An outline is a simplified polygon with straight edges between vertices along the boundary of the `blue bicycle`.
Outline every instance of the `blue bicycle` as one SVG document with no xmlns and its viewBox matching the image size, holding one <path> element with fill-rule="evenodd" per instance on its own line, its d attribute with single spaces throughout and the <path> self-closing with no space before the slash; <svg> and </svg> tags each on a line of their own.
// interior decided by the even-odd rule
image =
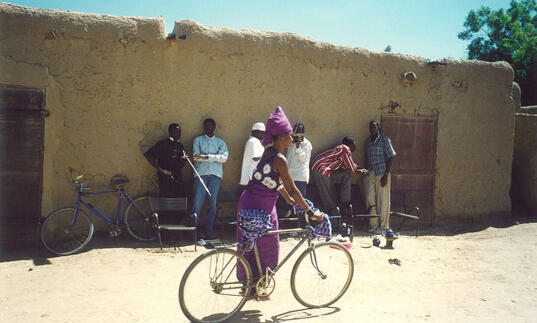
<svg viewBox="0 0 537 323">
<path fill-rule="evenodd" d="M 112 238 L 118 236 L 123 228 L 127 229 L 131 236 L 140 241 L 151 241 L 157 239 L 157 232 L 152 220 L 148 194 L 146 194 L 133 198 L 125 191 L 124 186 L 130 181 L 126 178 L 112 178 L 113 189 L 93 191 L 82 181 L 83 175 L 76 178 L 73 182 L 77 187 L 78 197 L 74 207 L 68 207 L 57 209 L 47 216 L 41 226 L 40 235 L 43 245 L 51 252 L 58 255 L 67 255 L 75 253 L 85 247 L 91 239 L 94 232 L 94 224 L 84 209 L 89 210 L 110 225 L 112 229 L 109 233 Z M 115 220 L 109 218 L 89 202 L 83 201 L 83 197 L 89 195 L 106 194 L 108 193 L 119 193 L 116 215 Z M 122 203 L 124 199 L 131 202 L 126 208 L 122 224 L 120 218 Z"/>
</svg>

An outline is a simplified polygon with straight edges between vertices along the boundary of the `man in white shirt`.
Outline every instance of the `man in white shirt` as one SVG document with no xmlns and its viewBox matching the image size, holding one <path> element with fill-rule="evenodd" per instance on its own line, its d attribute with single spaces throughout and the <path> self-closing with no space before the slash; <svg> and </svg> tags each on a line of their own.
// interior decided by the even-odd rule
<svg viewBox="0 0 537 323">
<path fill-rule="evenodd" d="M 261 142 L 265 131 L 265 126 L 263 122 L 258 122 L 253 124 L 250 137 L 246 143 L 244 151 L 240 182 L 238 183 L 241 185 L 246 186 L 251 178 L 254 171 L 260 159 L 264 152 L 264 148 Z"/>
<path fill-rule="evenodd" d="M 293 144 L 288 148 L 287 157 L 290 174 L 296 186 L 304 197 L 306 196 L 306 188 L 309 181 L 310 170 L 309 169 L 312 147 L 311 142 L 304 137 L 305 130 L 304 126 L 300 121 L 293 126 Z M 302 220 L 300 224 L 302 226 Z"/>
</svg>

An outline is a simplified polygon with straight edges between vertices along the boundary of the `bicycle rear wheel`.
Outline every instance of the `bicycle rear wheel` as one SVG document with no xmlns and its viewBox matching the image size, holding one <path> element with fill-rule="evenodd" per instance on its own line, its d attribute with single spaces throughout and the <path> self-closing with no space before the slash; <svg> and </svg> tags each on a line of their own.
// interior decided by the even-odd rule
<svg viewBox="0 0 537 323">
<path fill-rule="evenodd" d="M 157 231 L 151 217 L 151 209 L 148 195 L 144 195 L 136 198 L 128 206 L 125 211 L 124 219 L 124 223 L 131 236 L 140 241 L 151 241 L 157 239 Z"/>
<path fill-rule="evenodd" d="M 55 254 L 60 255 L 67 255 L 72 254 L 80 250 L 88 244 L 91 239 L 93 233 L 94 227 L 87 213 L 83 210 L 79 208 L 75 220 L 75 209 L 72 207 L 57 209 L 47 216 L 41 227 L 40 234 L 41 240 L 46 249 Z"/>
<path fill-rule="evenodd" d="M 302 253 L 297 260 L 292 270 L 291 279 L 291 286 L 292 292 L 297 301 L 303 305 L 310 308 L 325 307 L 332 304 L 342 297 L 349 287 L 352 280 L 354 270 L 354 266 L 351 254 L 343 245 L 335 242 L 320 242 L 309 248 Z"/>
<path fill-rule="evenodd" d="M 244 257 L 235 251 L 227 248 L 221 248 L 212 250 L 200 256 L 192 262 L 185 272 L 181 280 L 179 290 L 179 302 L 181 309 L 187 318 L 193 322 L 222 322 L 228 320 L 243 307 L 249 295 L 252 282 L 252 274 L 250 266 Z M 236 269 L 239 262 L 244 266 L 246 274 L 246 281 L 238 281 L 236 274 Z M 199 300 L 203 300 L 203 306 L 199 305 Z"/>
</svg>

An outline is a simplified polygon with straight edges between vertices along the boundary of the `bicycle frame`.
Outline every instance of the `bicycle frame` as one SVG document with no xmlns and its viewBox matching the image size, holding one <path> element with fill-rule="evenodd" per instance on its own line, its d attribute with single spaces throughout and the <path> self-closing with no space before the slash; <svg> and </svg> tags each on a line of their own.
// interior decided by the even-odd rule
<svg viewBox="0 0 537 323">
<path fill-rule="evenodd" d="M 269 231 L 264 234 L 265 235 L 285 234 L 290 233 L 306 233 L 292 250 L 285 256 L 283 260 L 279 262 L 277 266 L 274 269 L 270 270 L 272 272 L 271 275 L 275 275 L 276 273 L 289 259 L 307 240 L 309 248 L 313 243 L 311 239 L 311 233 L 310 229 L 306 228 L 298 228 L 296 229 L 288 229 Z M 262 273 L 259 257 L 259 252 L 256 243 L 254 246 L 254 251 L 256 256 L 256 260 L 258 267 L 258 272 Z"/>
<path fill-rule="evenodd" d="M 269 231 L 264 234 L 264 236 L 279 234 L 298 233 L 298 234 L 305 233 L 305 234 L 300 240 L 294 248 L 285 256 L 283 260 L 279 262 L 277 266 L 273 269 L 267 268 L 267 269 L 264 275 L 268 277 L 276 276 L 275 275 L 278 271 L 292 256 L 307 240 L 308 248 L 313 246 L 314 242 L 312 240 L 312 232 L 310 228 L 297 228 L 295 229 L 286 229 Z M 257 244 L 254 244 L 254 248 L 253 246 L 257 266 L 260 277 L 263 275 L 259 255 Z M 256 282 L 252 282 L 252 287 L 256 286 Z M 316 263 L 316 258 L 311 260 Z M 243 256 L 246 251 L 245 249 L 242 253 Z M 323 273 L 319 272 L 321 275 Z"/>
<path fill-rule="evenodd" d="M 133 203 L 134 203 L 135 207 L 138 207 L 134 201 L 127 192 L 123 189 L 111 189 L 96 191 L 85 191 L 91 189 L 91 188 L 84 187 L 84 183 L 82 181 L 80 184 L 80 188 L 75 206 L 75 210 L 73 219 L 72 224 L 76 222 L 78 215 L 78 211 L 81 204 L 88 210 L 102 219 L 108 224 L 114 224 L 120 228 L 124 228 L 125 224 L 120 225 L 121 209 L 122 203 L 124 198 Z M 116 213 L 115 222 L 107 216 L 96 207 L 89 202 L 85 202 L 82 198 L 83 196 L 105 194 L 119 192 L 119 196 Z"/>
</svg>

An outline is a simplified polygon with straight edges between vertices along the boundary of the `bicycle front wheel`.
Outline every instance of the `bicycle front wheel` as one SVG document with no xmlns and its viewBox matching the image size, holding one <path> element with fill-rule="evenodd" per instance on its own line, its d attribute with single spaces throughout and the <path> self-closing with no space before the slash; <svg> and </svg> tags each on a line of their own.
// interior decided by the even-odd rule
<svg viewBox="0 0 537 323">
<path fill-rule="evenodd" d="M 353 277 L 354 266 L 351 254 L 343 245 L 335 242 L 321 242 L 315 244 L 304 251 L 297 260 L 292 270 L 291 279 L 291 286 L 292 292 L 297 301 L 303 305 L 310 308 L 325 307 L 332 304 L 342 297 L 349 287 Z"/>
<path fill-rule="evenodd" d="M 245 258 L 234 250 L 223 248 L 209 251 L 195 259 L 185 272 L 181 280 L 179 290 L 179 302 L 181 309 L 187 318 L 193 322 L 222 322 L 228 320 L 238 312 L 244 305 L 249 295 L 252 282 L 252 273 L 249 265 Z M 245 269 L 246 276 L 244 281 L 238 281 L 236 271 L 239 262 Z M 199 305 L 202 299 L 203 304 Z"/>
<path fill-rule="evenodd" d="M 125 211 L 124 220 L 125 226 L 132 237 L 141 241 L 151 241 L 157 239 L 157 232 L 151 217 L 151 209 L 148 196 L 144 195 L 136 198 L 128 206 Z"/>
<path fill-rule="evenodd" d="M 60 255 L 67 255 L 72 254 L 80 250 L 88 244 L 91 239 L 93 233 L 94 227 L 87 213 L 79 207 L 78 212 L 75 217 L 75 208 L 70 207 L 59 209 L 54 211 L 46 217 L 41 227 L 40 234 L 41 240 L 46 249 L 55 254 Z"/>
</svg>

